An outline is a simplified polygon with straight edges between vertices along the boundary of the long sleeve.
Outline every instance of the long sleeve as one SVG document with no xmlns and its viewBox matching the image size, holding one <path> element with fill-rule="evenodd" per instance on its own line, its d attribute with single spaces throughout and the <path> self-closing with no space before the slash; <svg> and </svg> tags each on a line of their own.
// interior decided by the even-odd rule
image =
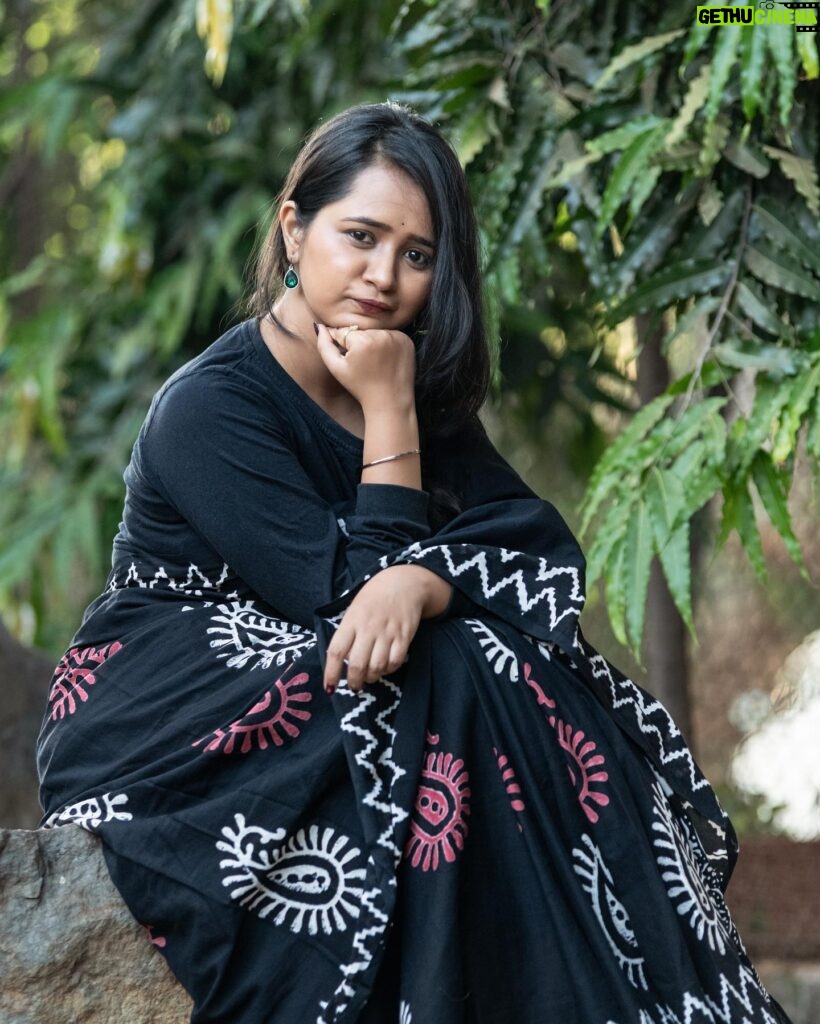
<svg viewBox="0 0 820 1024">
<path fill-rule="evenodd" d="M 223 370 L 181 375 L 157 396 L 138 442 L 139 469 L 145 478 L 240 579 L 289 620 L 310 627 L 315 608 L 347 591 L 380 557 L 431 536 L 427 516 L 429 497 L 425 491 L 389 484 L 358 484 L 355 511 L 346 517 L 343 531 L 330 504 L 321 497 L 294 454 L 285 429 L 265 392 L 250 388 L 244 379 Z"/>
<path fill-rule="evenodd" d="M 578 621 L 584 602 L 584 557 L 574 537 L 555 507 L 538 497 L 496 450 L 478 419 L 442 448 L 438 469 L 461 499 L 463 511 L 432 536 L 381 557 L 375 571 L 396 564 L 421 564 L 449 582 L 461 593 L 453 596 L 449 607 L 432 621 L 486 610 L 537 638 L 559 643 L 570 651 L 576 646 Z M 344 604 L 344 598 L 316 611 L 319 616 L 336 614 Z"/>
</svg>

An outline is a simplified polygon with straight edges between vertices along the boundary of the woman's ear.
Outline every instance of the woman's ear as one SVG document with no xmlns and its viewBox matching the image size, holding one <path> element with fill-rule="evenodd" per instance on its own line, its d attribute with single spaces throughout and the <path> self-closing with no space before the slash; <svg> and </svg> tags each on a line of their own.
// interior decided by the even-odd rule
<svg viewBox="0 0 820 1024">
<path fill-rule="evenodd" d="M 297 262 L 299 257 L 299 250 L 304 232 L 298 221 L 298 208 L 295 200 L 287 200 L 282 205 L 279 212 L 279 221 L 289 262 Z"/>
</svg>

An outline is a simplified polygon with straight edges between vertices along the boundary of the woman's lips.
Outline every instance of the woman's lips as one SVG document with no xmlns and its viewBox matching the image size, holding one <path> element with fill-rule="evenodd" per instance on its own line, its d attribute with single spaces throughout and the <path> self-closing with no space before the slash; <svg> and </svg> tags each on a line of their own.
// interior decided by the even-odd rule
<svg viewBox="0 0 820 1024">
<path fill-rule="evenodd" d="M 389 312 L 389 308 L 378 304 L 367 302 L 366 300 L 354 299 L 354 300 L 366 313 L 373 314 L 383 314 Z"/>
</svg>

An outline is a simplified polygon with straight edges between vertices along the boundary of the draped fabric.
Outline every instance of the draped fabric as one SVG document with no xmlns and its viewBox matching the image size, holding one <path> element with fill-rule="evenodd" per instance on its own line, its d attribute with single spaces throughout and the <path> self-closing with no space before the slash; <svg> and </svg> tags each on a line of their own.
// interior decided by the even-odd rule
<svg viewBox="0 0 820 1024">
<path fill-rule="evenodd" d="M 99 835 L 111 877 L 137 920 L 193 999 L 192 1024 L 354 1024 L 661 1024 L 788 1022 L 750 963 L 722 897 L 738 854 L 734 830 L 665 707 L 603 659 L 581 635 L 585 560 L 557 509 L 536 495 L 494 449 L 478 421 L 440 449 L 439 466 L 464 509 L 435 532 L 429 526 L 427 493 L 393 485 L 360 484 L 361 442 L 315 405 L 265 349 L 255 320 L 234 327 L 166 383 L 153 402 L 125 474 L 126 502 L 105 590 L 92 603 L 55 671 L 37 748 L 44 827 L 81 826 Z M 395 564 L 421 564 L 454 586 L 446 612 L 421 622 L 402 668 L 356 694 L 342 681 L 332 698 L 321 688 L 327 648 L 351 600 L 375 573 Z"/>
</svg>

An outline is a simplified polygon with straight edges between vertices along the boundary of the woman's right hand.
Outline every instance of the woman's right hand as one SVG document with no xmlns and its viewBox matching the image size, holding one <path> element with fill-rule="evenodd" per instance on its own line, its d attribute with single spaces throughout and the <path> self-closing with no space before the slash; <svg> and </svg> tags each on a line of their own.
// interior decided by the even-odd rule
<svg viewBox="0 0 820 1024">
<path fill-rule="evenodd" d="M 358 402 L 365 414 L 387 409 L 394 410 L 405 404 L 412 408 L 415 403 L 415 347 L 411 338 L 400 330 L 364 329 L 351 330 L 347 327 L 330 327 L 318 323 L 317 349 L 329 371 Z"/>
</svg>

